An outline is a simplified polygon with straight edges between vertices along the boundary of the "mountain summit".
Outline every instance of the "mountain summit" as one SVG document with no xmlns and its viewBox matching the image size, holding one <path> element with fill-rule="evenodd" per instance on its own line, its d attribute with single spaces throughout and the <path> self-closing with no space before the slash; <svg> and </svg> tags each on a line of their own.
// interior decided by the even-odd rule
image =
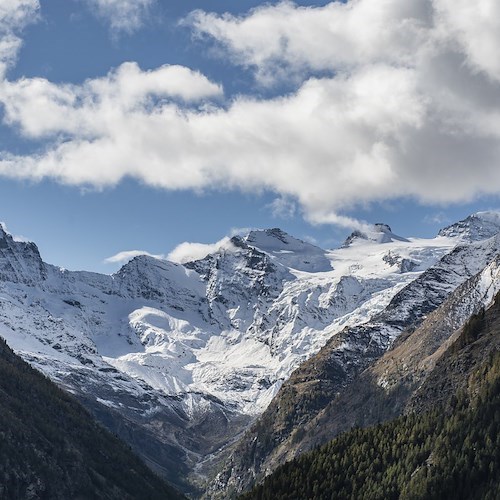
<svg viewBox="0 0 500 500">
<path fill-rule="evenodd" d="M 365 243 L 380 243 L 380 244 L 398 241 L 405 242 L 409 242 L 409 240 L 394 233 L 389 225 L 384 223 L 377 223 L 370 227 L 362 230 L 354 230 L 351 234 L 345 241 L 342 246 L 343 249 L 355 245 Z"/>
<path fill-rule="evenodd" d="M 308 272 L 320 272 L 331 271 L 332 267 L 330 261 L 326 256 L 324 250 L 310 243 L 305 242 L 290 235 L 278 228 L 251 231 L 245 239 L 248 244 L 268 254 L 275 260 L 288 267 L 298 270 Z"/>
<path fill-rule="evenodd" d="M 448 237 L 459 238 L 468 242 L 477 241 L 492 237 L 500 232 L 500 213 L 495 211 L 484 211 L 473 214 L 458 222 L 446 227 L 439 232 L 439 235 Z"/>
</svg>

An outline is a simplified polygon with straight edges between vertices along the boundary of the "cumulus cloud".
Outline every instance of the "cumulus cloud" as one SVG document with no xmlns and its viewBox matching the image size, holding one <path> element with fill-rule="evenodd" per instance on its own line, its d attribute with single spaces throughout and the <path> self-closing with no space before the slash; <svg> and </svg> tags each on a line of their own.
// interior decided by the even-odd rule
<svg viewBox="0 0 500 500">
<path fill-rule="evenodd" d="M 167 66 L 144 73 L 135 63 L 127 63 L 103 77 L 75 85 L 55 84 L 41 78 L 0 82 L 0 101 L 4 110 L 4 122 L 30 137 L 45 140 L 45 146 L 37 155 L 17 156 L 4 152 L 0 154 L 0 176 L 36 179 L 51 178 L 67 184 L 105 186 L 114 184 L 129 176 L 153 186 L 169 189 L 211 189 L 270 190 L 281 200 L 297 201 L 308 221 L 354 227 L 361 224 L 341 214 L 354 205 L 405 197 L 424 203 L 450 203 L 468 201 L 483 193 L 500 194 L 500 73 L 496 47 L 500 46 L 499 7 L 495 0 L 479 0 L 475 3 L 446 0 L 352 0 L 346 3 L 334 2 L 322 7 L 299 7 L 290 2 L 261 7 L 239 17 L 196 12 L 187 21 L 199 35 L 213 39 L 236 63 L 247 67 L 266 83 L 293 74 L 299 83 L 295 91 L 284 96 L 261 98 L 241 95 L 225 101 L 221 86 L 186 68 Z M 200 247 L 185 243 L 185 254 Z"/>
<path fill-rule="evenodd" d="M 181 243 L 168 254 L 167 259 L 173 262 L 182 264 L 201 259 L 212 253 L 219 251 L 221 249 L 230 249 L 234 248 L 229 238 L 226 237 L 213 244 L 209 244 L 186 242 Z"/>
<path fill-rule="evenodd" d="M 150 71 L 142 71 L 135 62 L 126 62 L 102 78 L 88 80 L 81 85 L 55 84 L 43 78 L 24 78 L 14 82 L 4 81 L 0 83 L 0 100 L 4 106 L 4 121 L 8 124 L 19 126 L 26 136 L 39 138 L 59 134 L 69 135 L 79 141 L 103 138 L 115 135 L 118 141 L 125 139 L 121 134 L 120 123 L 125 119 L 131 126 L 134 121 L 140 130 L 142 118 L 149 118 L 153 121 L 163 109 L 177 109 L 170 105 L 172 98 L 187 101 L 195 101 L 205 98 L 221 95 L 223 89 L 199 73 L 184 67 L 175 65 L 166 65 Z"/>
<path fill-rule="evenodd" d="M 36 17 L 40 8 L 38 0 L 2 0 L 0 7 L 0 33 L 10 32 L 22 28 L 33 21 Z"/>
<path fill-rule="evenodd" d="M 483 71 L 500 81 L 500 59 L 498 55 L 498 49 L 500 42 L 500 3 L 495 0 L 484 0 L 474 3 L 464 0 L 436 0 L 435 3 L 437 23 L 443 35 L 453 43 L 457 43 L 467 56 L 468 62 L 479 71 Z"/>
<path fill-rule="evenodd" d="M 266 5 L 255 9 L 248 15 L 235 16 L 227 14 L 219 15 L 199 10 L 194 12 L 184 20 L 185 24 L 192 27 L 196 35 L 212 39 L 230 54 L 234 62 L 255 69 L 261 82 L 267 83 L 279 77 L 289 78 L 291 72 L 312 69 L 320 71 L 351 68 L 356 65 L 377 63 L 394 64 L 409 64 L 416 50 L 424 43 L 429 21 L 428 2 L 418 1 L 399 2 L 395 0 L 352 0 L 346 3 L 332 2 L 322 7 L 298 7 L 292 2 L 285 1 L 272 6 Z"/>
<path fill-rule="evenodd" d="M 295 95 L 258 102 L 251 98 L 238 98 L 229 108 L 197 109 L 180 108 L 176 103 L 168 102 L 154 106 L 133 106 L 126 101 L 112 99 L 111 104 L 100 93 L 98 99 L 78 98 L 78 91 L 41 80 L 25 80 L 2 84 L 0 98 L 4 103 L 8 122 L 19 127 L 27 136 L 38 137 L 59 134 L 65 138 L 40 156 L 18 157 L 4 154 L 0 161 L 0 173 L 17 177 L 43 178 L 51 177 L 70 184 L 89 183 L 100 186 L 115 184 L 125 176 L 136 177 L 152 185 L 170 189 L 237 188 L 249 190 L 267 188 L 298 199 L 310 212 L 366 199 L 383 199 L 393 193 L 398 177 L 390 162 L 391 148 L 390 141 L 406 127 L 410 129 L 420 126 L 425 109 L 420 97 L 415 93 L 412 70 L 373 66 L 344 78 L 308 80 Z"/>
<path fill-rule="evenodd" d="M 94 12 L 108 23 L 111 29 L 116 33 L 124 32 L 131 33 L 137 30 L 143 25 L 144 21 L 148 14 L 150 9 L 157 0 L 85 0 Z"/>
<path fill-rule="evenodd" d="M 165 255 L 159 254 L 152 254 L 146 251 L 140 250 L 131 250 L 127 251 L 122 251 L 114 255 L 104 259 L 104 263 L 117 264 L 115 263 L 123 264 L 138 256 L 144 255 L 152 257 L 158 259 L 165 259 Z"/>
</svg>

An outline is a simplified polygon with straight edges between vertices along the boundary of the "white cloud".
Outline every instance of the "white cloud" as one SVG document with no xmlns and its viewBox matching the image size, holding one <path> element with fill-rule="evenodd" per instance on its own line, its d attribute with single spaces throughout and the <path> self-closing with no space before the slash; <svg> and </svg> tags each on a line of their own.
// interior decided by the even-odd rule
<svg viewBox="0 0 500 500">
<path fill-rule="evenodd" d="M 222 48 L 226 49 L 235 62 L 244 66 L 255 68 L 261 82 L 267 83 L 280 77 L 289 78 L 294 71 L 344 69 L 363 64 L 383 63 L 388 64 L 411 64 L 416 50 L 425 42 L 429 21 L 428 2 L 419 0 L 402 2 L 398 0 L 352 0 L 346 3 L 332 2 L 322 7 L 299 7 L 288 1 L 256 8 L 248 15 L 237 16 L 212 14 L 199 10 L 194 12 L 184 20 L 184 24 L 192 27 L 197 35 L 215 40 Z"/>
<path fill-rule="evenodd" d="M 287 219 L 293 218 L 297 213 L 297 208 L 296 204 L 293 200 L 282 197 L 278 197 L 266 207 L 271 210 L 273 216 L 276 218 Z"/>
<path fill-rule="evenodd" d="M 38 0 L 2 0 L 0 7 L 0 29 L 2 33 L 20 29 L 32 22 L 37 15 L 40 6 Z"/>
<path fill-rule="evenodd" d="M 131 33 L 137 30 L 143 25 L 144 21 L 148 14 L 150 9 L 157 0 L 85 0 L 93 11 L 107 22 L 114 32 L 120 32 Z"/>
<path fill-rule="evenodd" d="M 51 178 L 67 184 L 101 186 L 113 185 L 128 176 L 162 189 L 212 189 L 271 190 L 283 200 L 296 200 L 308 221 L 355 227 L 359 223 L 340 214 L 357 204 L 408 197 L 422 203 L 449 203 L 467 201 L 484 193 L 500 194 L 500 82 L 495 47 L 500 45 L 496 5 L 490 0 L 480 0 L 473 5 L 478 12 L 472 14 L 466 1 L 430 0 L 352 0 L 346 4 L 335 2 L 323 7 L 298 7 L 289 2 L 260 8 L 240 18 L 197 13 L 189 19 L 199 32 L 215 37 L 238 63 L 254 68 L 258 77 L 269 79 L 292 73 L 302 79 L 295 92 L 270 99 L 242 96 L 222 103 L 222 88 L 200 74 L 175 65 L 142 72 L 135 63 L 126 63 L 106 76 L 76 85 L 55 84 L 39 78 L 0 82 L 0 101 L 5 109 L 4 121 L 27 137 L 45 138 L 45 147 L 36 155 L 22 157 L 0 152 L 0 176 L 36 179 Z M 196 253 L 201 247 L 188 243 L 182 250 Z M 313 77 L 319 71 L 326 71 L 329 76 Z"/>
<path fill-rule="evenodd" d="M 12 82 L 4 81 L 0 83 L 0 100 L 5 108 L 5 121 L 10 124 L 19 126 L 27 137 L 42 137 L 57 134 L 68 134 L 80 141 L 116 136 L 117 141 L 126 137 L 118 137 L 125 131 L 120 126 L 124 121 L 130 125 L 134 122 L 140 130 L 142 118 L 149 118 L 151 122 L 160 117 L 161 110 L 178 109 L 171 106 L 172 98 L 187 101 L 196 101 L 206 98 L 222 95 L 222 87 L 211 82 L 204 76 L 185 67 L 165 65 L 151 71 L 142 71 L 136 63 L 127 61 L 104 77 L 85 81 L 82 85 L 54 84 L 43 78 L 26 78 Z"/>
<path fill-rule="evenodd" d="M 442 226 L 451 222 L 451 219 L 443 212 L 436 212 L 438 213 L 428 214 L 424 217 L 423 222 L 427 223 L 428 224 L 436 224 Z"/>
<path fill-rule="evenodd" d="M 158 259 L 165 259 L 165 256 L 161 254 L 152 254 L 146 251 L 138 250 L 130 250 L 128 251 L 122 251 L 112 256 L 105 259 L 103 263 L 108 263 L 117 264 L 115 263 L 123 264 L 138 256 L 144 255 L 152 257 Z"/>
<path fill-rule="evenodd" d="M 37 20 L 39 8 L 40 8 L 38 0 L 3 0 L 0 4 L 0 78 L 3 76 L 6 70 L 15 60 L 22 43 L 22 41 L 18 34 L 26 25 Z"/>
<path fill-rule="evenodd" d="M 251 227 L 232 227 L 229 233 L 231 237 L 236 236 L 244 236 L 251 232 L 251 231 L 258 230 L 256 231 L 261 230 L 261 228 Z"/>
<path fill-rule="evenodd" d="M 167 259 L 173 262 L 181 264 L 201 259 L 212 253 L 216 252 L 223 248 L 232 249 L 233 245 L 228 237 L 226 237 L 213 244 L 209 244 L 186 242 L 181 243 L 168 254 Z"/>
<path fill-rule="evenodd" d="M 484 71 L 489 75 L 500 81 L 500 59 L 498 55 L 498 48 L 500 44 L 500 3 L 496 0 L 481 0 L 477 2 L 471 2 L 467 0 L 435 0 L 436 16 L 443 35 L 452 41 L 460 45 L 467 56 L 469 63 L 480 71 Z"/>
<path fill-rule="evenodd" d="M 128 175 L 152 185 L 169 189 L 236 188 L 248 190 L 268 188 L 287 196 L 297 197 L 306 209 L 312 211 L 371 198 L 383 199 L 393 193 L 397 174 L 390 162 L 391 141 L 406 128 L 419 128 L 426 109 L 415 90 L 412 71 L 375 65 L 346 78 L 308 80 L 295 95 L 267 101 L 239 98 L 228 108 L 198 109 L 182 108 L 171 102 L 149 107 L 120 97 L 107 99 L 106 91 L 94 99 L 80 98 L 86 92 L 52 84 L 44 80 L 25 80 L 4 84 L 0 90 L 9 123 L 16 125 L 28 136 L 37 137 L 59 134 L 65 139 L 40 156 L 24 157 L 3 156 L 0 162 L 0 174 L 40 179 L 51 177 L 70 184 L 112 185 Z"/>
</svg>

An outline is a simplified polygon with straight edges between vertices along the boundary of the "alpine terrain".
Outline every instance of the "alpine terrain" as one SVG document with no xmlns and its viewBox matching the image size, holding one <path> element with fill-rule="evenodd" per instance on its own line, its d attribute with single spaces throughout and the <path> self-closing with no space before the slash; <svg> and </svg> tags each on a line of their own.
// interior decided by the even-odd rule
<svg viewBox="0 0 500 500">
<path fill-rule="evenodd" d="M 450 340 L 473 314 L 490 305 L 499 289 L 500 214 L 484 211 L 442 230 L 434 239 L 398 237 L 385 223 L 354 232 L 338 250 L 324 250 L 275 228 L 234 237 L 201 260 L 179 264 L 146 256 L 135 257 L 112 276 L 66 270 L 44 262 L 35 244 L 17 240 L 0 228 L 0 334 L 17 354 L 64 389 L 75 395 L 98 420 L 127 442 L 155 470 L 188 494 L 230 498 L 254 485 L 281 464 L 357 425 L 370 425 L 424 405 L 419 392 L 430 379 Z"/>
</svg>

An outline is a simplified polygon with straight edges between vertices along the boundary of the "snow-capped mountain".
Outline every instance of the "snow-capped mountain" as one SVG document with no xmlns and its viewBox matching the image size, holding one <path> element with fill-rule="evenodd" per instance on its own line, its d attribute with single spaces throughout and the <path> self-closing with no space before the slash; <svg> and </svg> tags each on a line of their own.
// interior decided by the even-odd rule
<svg viewBox="0 0 500 500">
<path fill-rule="evenodd" d="M 146 459 L 164 468 L 172 464 L 159 452 L 158 443 L 180 456 L 174 462 L 193 464 L 231 440 L 265 409 L 292 372 L 342 331 L 386 314 L 398 299 L 401 325 L 395 324 L 380 337 L 379 349 L 386 349 L 415 313 L 416 304 L 434 304 L 479 268 L 498 249 L 495 242 L 466 243 L 466 221 L 460 234 L 449 231 L 433 239 L 408 239 L 395 235 L 387 225 L 378 224 L 360 236 L 355 233 L 341 249 L 326 251 L 276 229 L 253 231 L 242 237 L 233 237 L 228 244 L 203 259 L 182 265 L 145 256 L 136 257 L 112 276 L 64 270 L 43 262 L 35 244 L 16 241 L 0 227 L 0 333 L 14 350 L 55 381 L 81 397 L 94 413 L 138 448 Z M 435 275 L 437 284 L 442 273 L 457 279 L 427 290 L 418 300 L 419 289 L 411 286 L 424 276 Z M 458 241 L 470 248 L 461 258 Z M 134 441 L 131 430 L 143 432 L 142 438 Z M 418 314 L 426 314 L 427 308 L 421 305 Z"/>
<path fill-rule="evenodd" d="M 282 264 L 287 267 L 306 272 L 320 272 L 331 271 L 331 262 L 324 250 L 314 245 L 295 238 L 289 235 L 278 228 L 261 231 L 251 231 L 244 239 L 250 245 L 264 252 L 274 260 Z"/>
<path fill-rule="evenodd" d="M 485 277 L 491 276 L 500 251 L 500 234 L 496 234 L 490 238 L 469 243 L 459 236 L 458 245 L 396 293 L 381 311 L 374 311 L 369 320 L 348 325 L 330 338 L 323 348 L 295 371 L 256 423 L 235 447 L 225 467 L 210 487 L 212 492 L 241 491 L 282 463 L 300 441 L 296 433 L 305 426 L 312 425 L 316 416 L 321 415 L 338 394 L 351 384 L 355 377 L 381 357 L 399 336 L 416 328 L 458 288 L 479 272 Z M 488 286 L 484 301 L 500 288 L 496 272 Z M 479 292 L 470 296 L 469 310 L 473 310 L 479 301 L 475 297 Z"/>
<path fill-rule="evenodd" d="M 419 414 L 440 404 L 444 404 L 455 392 L 463 388 L 463 383 L 477 367 L 478 359 L 487 360 L 490 353 L 498 349 L 498 338 L 490 343 L 481 338 L 482 345 L 480 356 L 462 353 L 465 363 L 460 364 L 452 357 L 459 351 L 456 344 L 463 332 L 462 328 L 472 316 L 485 309 L 497 308 L 500 288 L 500 254 L 497 254 L 490 264 L 457 288 L 442 305 L 424 319 L 418 328 L 399 338 L 395 345 L 364 371 L 320 412 L 302 428 L 299 436 L 282 447 L 282 459 L 290 460 L 299 454 L 316 446 L 318 442 L 328 442 L 340 433 L 349 430 L 354 424 L 364 427 L 395 418 L 404 413 L 416 410 Z M 436 381 L 436 376 L 440 371 L 442 380 Z M 449 378 L 448 383 L 443 383 L 443 378 Z"/>
<path fill-rule="evenodd" d="M 483 211 L 472 214 L 463 220 L 446 227 L 439 232 L 440 236 L 459 238 L 467 242 L 476 241 L 489 238 L 498 233 L 498 229 L 500 226 L 500 213 L 493 211 Z"/>
<path fill-rule="evenodd" d="M 408 242 L 409 240 L 393 233 L 391 228 L 389 225 L 382 223 L 376 223 L 373 227 L 362 229 L 364 230 L 356 230 L 344 241 L 343 247 L 348 247 L 356 244 L 363 243 L 363 241 L 382 243 L 387 243 L 397 241 Z"/>
</svg>

